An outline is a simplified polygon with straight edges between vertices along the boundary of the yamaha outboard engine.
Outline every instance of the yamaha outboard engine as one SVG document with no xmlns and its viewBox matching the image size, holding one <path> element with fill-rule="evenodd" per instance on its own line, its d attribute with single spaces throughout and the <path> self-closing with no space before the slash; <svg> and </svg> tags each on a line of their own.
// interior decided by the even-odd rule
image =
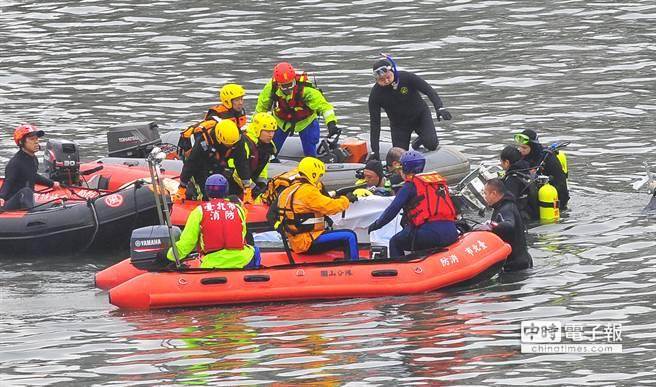
<svg viewBox="0 0 656 387">
<path fill-rule="evenodd" d="M 107 133 L 108 153 L 109 157 L 145 158 L 155 146 L 161 143 L 161 139 L 159 133 L 157 124 L 153 122 L 148 123 L 135 123 L 116 126 L 109 129 Z"/>
<path fill-rule="evenodd" d="M 69 185 L 79 185 L 80 177 L 80 163 L 79 146 L 75 142 L 67 140 L 51 139 L 47 141 L 44 156 L 45 171 L 50 179 Z"/>
<path fill-rule="evenodd" d="M 167 225 L 154 225 L 140 228 L 133 230 L 130 243 L 131 263 L 136 267 L 143 270 L 154 270 L 163 269 L 171 263 L 166 257 L 168 249 L 172 246 L 172 242 L 169 236 L 169 231 Z M 173 226 L 172 231 L 176 243 L 182 233 L 178 227 Z"/>
</svg>

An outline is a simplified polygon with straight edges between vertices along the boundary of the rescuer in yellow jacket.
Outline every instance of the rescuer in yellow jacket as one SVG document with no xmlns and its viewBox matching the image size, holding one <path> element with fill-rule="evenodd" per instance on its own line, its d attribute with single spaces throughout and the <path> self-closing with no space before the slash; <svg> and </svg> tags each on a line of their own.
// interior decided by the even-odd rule
<svg viewBox="0 0 656 387">
<path fill-rule="evenodd" d="M 343 249 L 346 257 L 351 260 L 358 260 L 357 235 L 351 230 L 327 230 L 325 225 L 327 216 L 339 213 L 347 209 L 350 203 L 357 201 L 357 197 L 351 193 L 335 198 L 329 196 L 319 188 L 320 180 L 325 172 L 325 166 L 323 162 L 313 157 L 305 157 L 298 165 L 299 177 L 289 186 L 280 193 L 277 203 L 279 214 L 279 224 L 281 231 L 288 240 L 291 250 L 297 253 L 320 253 L 328 250 Z"/>
</svg>

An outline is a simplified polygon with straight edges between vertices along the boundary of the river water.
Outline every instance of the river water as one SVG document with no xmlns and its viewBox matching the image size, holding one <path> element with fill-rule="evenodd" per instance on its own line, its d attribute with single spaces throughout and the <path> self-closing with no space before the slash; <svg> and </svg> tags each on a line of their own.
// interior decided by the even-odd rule
<svg viewBox="0 0 656 387">
<path fill-rule="evenodd" d="M 122 312 L 108 305 L 106 293 L 93 289 L 93 273 L 123 258 L 119 256 L 68 257 L 33 260 L 4 258 L 0 263 L 0 378 L 2 385 L 195 384 L 226 385 L 270 384 L 321 385 L 651 385 L 656 383 L 656 314 L 653 309 L 656 298 L 656 222 L 640 212 L 649 199 L 646 194 L 633 192 L 629 183 L 641 177 L 645 160 L 654 162 L 656 126 L 656 2 L 649 1 L 354 1 L 350 2 L 294 1 L 38 1 L 0 1 L 0 166 L 13 154 L 12 128 L 24 121 L 35 123 L 54 137 L 74 139 L 83 145 L 83 158 L 106 155 L 105 132 L 110 125 L 128 121 L 157 121 L 163 130 L 178 129 L 200 118 L 216 100 L 217 86 L 233 80 L 247 87 L 247 110 L 253 110 L 257 94 L 269 77 L 274 63 L 284 59 L 315 76 L 350 135 L 368 131 L 367 97 L 372 83 L 370 66 L 381 51 L 393 54 L 400 68 L 418 73 L 437 89 L 455 119 L 439 126 L 440 139 L 471 155 L 472 163 L 495 158 L 519 128 L 537 128 L 544 141 L 569 140 L 571 208 L 559 224 L 531 228 L 529 240 L 536 267 L 524 274 L 504 276 L 472 288 L 407 297 L 243 306 L 149 312 Z M 622 324 L 623 354 L 520 354 L 519 322 L 533 319 Z"/>
</svg>

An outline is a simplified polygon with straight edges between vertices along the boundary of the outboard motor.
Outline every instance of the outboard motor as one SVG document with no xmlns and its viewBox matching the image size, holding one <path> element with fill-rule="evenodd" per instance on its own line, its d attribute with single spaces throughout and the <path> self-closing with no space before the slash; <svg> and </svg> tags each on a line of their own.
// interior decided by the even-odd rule
<svg viewBox="0 0 656 387">
<path fill-rule="evenodd" d="M 182 231 L 177 227 L 173 226 L 172 230 L 175 241 L 171 241 L 167 225 L 154 225 L 140 228 L 133 230 L 130 243 L 131 263 L 136 267 L 143 270 L 154 270 L 163 269 L 171 263 L 166 257 L 167 252 L 171 245 L 179 239 Z"/>
<path fill-rule="evenodd" d="M 466 207 L 478 211 L 479 215 L 483 216 L 484 212 L 487 207 L 487 204 L 483 196 L 484 186 L 487 181 L 499 176 L 501 168 L 495 165 L 489 166 L 480 165 L 466 176 L 451 189 L 451 195 L 454 202 L 460 213 Z"/>
<path fill-rule="evenodd" d="M 134 123 L 121 125 L 110 128 L 107 133 L 108 151 L 108 156 L 113 157 L 140 158 L 146 158 L 153 148 L 161 142 L 157 124 L 153 122 L 148 123 Z"/>
<path fill-rule="evenodd" d="M 80 177 L 80 161 L 79 146 L 75 142 L 67 140 L 51 139 L 47 141 L 44 156 L 45 171 L 49 178 L 58 182 L 70 185 L 79 185 Z"/>
</svg>

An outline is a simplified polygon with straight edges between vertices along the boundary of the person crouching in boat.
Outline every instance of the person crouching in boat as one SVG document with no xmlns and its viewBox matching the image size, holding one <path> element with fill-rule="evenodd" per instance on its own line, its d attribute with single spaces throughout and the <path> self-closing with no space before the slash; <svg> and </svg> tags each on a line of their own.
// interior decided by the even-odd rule
<svg viewBox="0 0 656 387">
<path fill-rule="evenodd" d="M 356 181 L 355 185 L 366 185 L 366 190 L 370 191 L 373 195 L 382 196 L 394 196 L 389 180 L 386 178 L 383 165 L 379 160 L 372 159 L 367 161 L 363 170 L 362 171 L 362 178 Z"/>
<path fill-rule="evenodd" d="M 534 180 L 530 175 L 530 166 L 527 161 L 523 160 L 519 151 L 516 147 L 509 145 L 504 148 L 500 155 L 500 163 L 505 172 L 501 179 L 505 186 L 507 192 L 511 194 L 515 197 L 517 206 L 524 221 L 539 220 L 538 193 L 538 188 Z"/>
<path fill-rule="evenodd" d="M 538 136 L 536 132 L 530 129 L 526 129 L 519 133 L 515 134 L 514 139 L 522 156 L 529 164 L 531 168 L 538 168 L 538 174 L 542 174 L 550 177 L 550 182 L 556 189 L 558 193 L 559 205 L 561 211 L 566 209 L 569 199 L 569 193 L 567 183 L 567 176 L 563 167 L 557 156 L 550 150 L 543 147 L 538 140 Z"/>
<path fill-rule="evenodd" d="M 423 79 L 414 73 L 403 71 L 398 71 L 395 63 L 389 55 L 373 64 L 373 72 L 375 83 L 370 92 L 368 104 L 370 119 L 370 144 L 372 151 L 370 158 L 379 158 L 381 119 L 381 109 L 385 111 L 389 121 L 393 146 L 409 149 L 411 135 L 414 130 L 419 136 L 412 144 L 412 148 L 416 150 L 422 145 L 428 150 L 433 151 L 437 149 L 439 142 L 430 109 L 420 94 L 424 94 L 429 98 L 435 109 L 438 121 L 442 119 L 449 120 L 453 117 L 444 107 L 442 101 L 435 90 Z"/>
<path fill-rule="evenodd" d="M 403 155 L 406 151 L 405 149 L 398 147 L 391 147 L 386 156 L 386 168 L 390 183 L 393 188 L 394 192 L 398 192 L 398 188 L 394 188 L 405 182 L 401 172 L 402 167 L 400 160 Z"/>
<path fill-rule="evenodd" d="M 282 61 L 274 67 L 272 79 L 267 83 L 259 95 L 256 107 L 256 112 L 272 111 L 276 118 L 278 125 L 278 129 L 273 139 L 278 152 L 280 151 L 287 137 L 295 133 L 299 134 L 305 156 L 317 156 L 317 145 L 320 139 L 320 130 L 318 115 L 323 116 L 330 136 L 340 133 L 333 106 L 326 100 L 321 90 L 308 80 L 307 74 L 298 74 L 291 64 Z"/>
<path fill-rule="evenodd" d="M 217 123 L 223 120 L 230 120 L 234 122 L 240 130 L 244 127 L 247 121 L 247 117 L 244 107 L 244 102 L 245 90 L 241 85 L 230 83 L 223 86 L 219 91 L 220 104 L 210 108 L 202 121 L 190 126 L 181 132 L 178 142 L 178 155 L 183 161 L 190 155 L 192 148 L 192 136 L 195 142 L 203 141 L 208 142 L 209 138 Z"/>
<path fill-rule="evenodd" d="M 426 161 L 424 155 L 415 151 L 406 151 L 401 158 L 402 172 L 405 182 L 396 195 L 394 200 L 381 216 L 368 227 L 369 233 L 381 228 L 394 219 L 403 207 L 407 223 L 403 229 L 391 238 L 389 244 L 391 257 L 403 257 L 406 251 L 415 251 L 447 246 L 455 242 L 459 235 L 456 225 L 456 209 L 449 195 L 445 179 L 436 173 L 423 173 Z"/>
<path fill-rule="evenodd" d="M 243 194 L 242 186 L 246 185 L 250 186 L 250 172 L 246 149 L 246 140 L 235 123 L 230 120 L 222 120 L 215 127 L 205 141 L 199 141 L 195 143 L 189 156 L 184 162 L 180 177 L 180 185 L 178 191 L 172 196 L 175 202 L 185 199 L 194 200 L 203 200 L 208 198 L 204 194 L 205 181 L 209 175 L 221 173 L 234 183 L 230 187 L 230 193 L 239 195 Z"/>
<path fill-rule="evenodd" d="M 330 221 L 329 215 L 336 214 L 346 210 L 352 202 L 357 201 L 357 196 L 350 192 L 343 196 L 332 198 L 321 189 L 320 181 L 325 173 L 325 164 L 315 157 L 304 157 L 298 165 L 299 176 L 293 180 L 292 184 L 281 192 L 277 200 L 279 219 L 276 226 L 287 239 L 291 250 L 296 253 L 308 253 L 313 254 L 341 248 L 350 261 L 359 260 L 359 254 L 356 233 L 351 230 L 326 230 L 325 223 Z"/>
<path fill-rule="evenodd" d="M 530 268 L 533 266 L 532 258 L 528 252 L 525 234 L 525 227 L 513 196 L 507 192 L 504 183 L 499 179 L 494 178 L 486 182 L 484 189 L 484 196 L 488 205 L 494 209 L 490 221 L 474 227 L 474 230 L 485 231 L 491 231 L 511 246 L 512 250 L 504 265 L 504 271 L 515 271 Z"/>
<path fill-rule="evenodd" d="M 245 239 L 246 233 L 246 214 L 238 199 L 225 199 L 229 191 L 229 182 L 223 175 L 215 174 L 207 178 L 205 185 L 205 192 L 210 200 L 197 207 L 190 213 L 180 238 L 176 245 L 180 258 L 186 257 L 198 244 L 203 255 L 200 268 L 220 268 L 224 269 L 243 268 L 252 262 L 255 267 L 259 264 L 259 249 L 247 244 Z M 175 259 L 171 248 L 166 255 L 169 260 L 175 261 Z"/>
<path fill-rule="evenodd" d="M 40 149 L 39 138 L 45 135 L 44 131 L 37 129 L 34 125 L 22 124 L 15 129 L 13 137 L 16 144 L 20 149 L 9 161 L 5 169 L 5 178 L 0 191 L 0 207 L 4 210 L 9 210 L 28 209 L 34 207 L 34 188 L 35 184 L 39 184 L 54 188 L 59 188 L 59 183 L 37 173 L 38 167 L 38 160 L 35 154 Z"/>
<path fill-rule="evenodd" d="M 277 124 L 275 118 L 269 113 L 262 112 L 254 115 L 252 121 L 248 126 L 245 137 L 248 162 L 247 164 L 250 170 L 250 177 L 251 183 L 246 189 L 250 189 L 252 193 L 252 198 L 256 198 L 266 190 L 268 178 L 268 165 L 271 158 L 276 152 L 276 148 L 272 141 L 274 135 L 277 128 Z"/>
</svg>

